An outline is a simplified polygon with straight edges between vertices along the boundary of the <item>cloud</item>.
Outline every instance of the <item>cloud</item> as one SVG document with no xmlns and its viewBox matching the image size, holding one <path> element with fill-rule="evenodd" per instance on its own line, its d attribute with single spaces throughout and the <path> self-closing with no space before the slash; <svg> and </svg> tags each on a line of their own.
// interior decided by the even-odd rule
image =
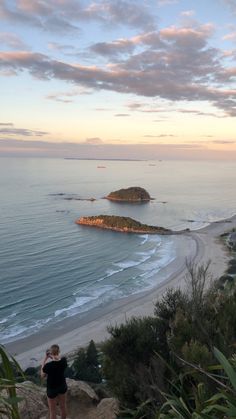
<svg viewBox="0 0 236 419">
<path fill-rule="evenodd" d="M 131 38 L 133 44 L 141 45 L 141 49 L 123 58 L 119 61 L 110 62 L 106 65 L 95 65 L 89 66 L 57 60 L 43 54 L 24 51 L 18 52 L 0 52 L 0 70 L 17 73 L 27 70 L 34 77 L 45 80 L 62 80 L 87 89 L 97 90 L 104 90 L 135 95 L 143 97 L 158 97 L 172 102 L 181 101 L 207 101 L 230 116 L 236 116 L 236 108 L 235 104 L 236 90 L 230 87 L 230 83 L 235 80 L 236 70 L 233 66 L 224 67 L 221 50 L 209 46 L 208 42 L 212 34 L 213 27 L 210 23 L 193 27 L 177 27 L 173 26 L 162 29 L 158 32 L 148 32 L 139 36 Z M 158 108 L 155 112 L 161 112 Z"/>
<path fill-rule="evenodd" d="M 171 134 L 167 134 L 151 135 L 147 134 L 142 137 L 151 138 L 159 138 L 174 137 L 178 137 L 175 135 Z"/>
<path fill-rule="evenodd" d="M 213 142 L 211 143 L 220 144 L 235 144 L 236 142 L 236 140 L 215 140 L 210 142 Z"/>
<path fill-rule="evenodd" d="M 188 10 L 181 12 L 181 15 L 185 17 L 192 17 L 195 13 L 195 11 L 193 10 Z"/>
<path fill-rule="evenodd" d="M 235 0 L 222 0 L 230 9 L 231 12 L 236 13 L 236 5 Z"/>
<path fill-rule="evenodd" d="M 92 92 L 88 89 L 82 88 L 78 88 L 71 91 L 65 92 L 58 92 L 52 93 L 46 96 L 45 98 L 48 100 L 52 100 L 58 102 L 66 103 L 70 103 L 75 102 L 71 99 L 67 99 L 69 98 L 78 96 L 80 95 L 89 94 Z"/>
<path fill-rule="evenodd" d="M 159 32 L 155 31 L 145 32 L 141 34 L 134 36 L 129 39 L 126 38 L 115 40 L 111 42 L 102 42 L 96 43 L 90 46 L 90 51 L 108 58 L 117 56 L 123 54 L 130 54 L 138 47 L 152 47 L 153 49 L 164 48 L 165 46 L 162 40 L 161 40 Z"/>
<path fill-rule="evenodd" d="M 103 140 L 102 139 L 98 137 L 93 137 L 95 138 L 88 138 L 85 140 L 85 144 L 94 145 L 98 145 L 103 143 Z"/>
<path fill-rule="evenodd" d="M 232 32 L 228 34 L 223 37 L 223 40 L 229 40 L 236 41 L 236 31 L 234 32 Z"/>
<path fill-rule="evenodd" d="M 133 42 L 130 40 L 125 39 L 121 39 L 111 42 L 100 42 L 92 45 L 90 48 L 91 51 L 103 56 L 110 56 L 108 57 L 116 56 L 120 54 L 126 54 L 130 53 L 134 50 L 135 46 Z"/>
<path fill-rule="evenodd" d="M 79 144 L 68 142 L 57 143 L 48 141 L 28 140 L 0 139 L 0 151 L 2 156 L 17 156 L 58 157 L 62 158 L 69 157 L 84 159 L 126 159 L 150 160 L 157 159 L 204 159 L 202 160 L 217 159 L 221 160 L 224 159 L 231 160 L 236 157 L 236 150 L 231 149 L 227 151 L 227 143 L 225 151 L 219 150 L 210 150 L 209 145 L 200 143 L 164 144 L 149 144 L 112 144 L 100 143 L 98 148 L 92 144 L 84 142 Z"/>
<path fill-rule="evenodd" d="M 133 111 L 145 113 L 175 113 L 180 113 L 193 114 L 199 116 L 208 116 L 218 118 L 223 118 L 226 116 L 221 114 L 210 112 L 205 112 L 195 109 L 188 109 L 173 107 L 160 108 L 156 108 L 148 104 L 144 103 L 131 103 L 126 106 L 131 110 L 129 111 Z"/>
<path fill-rule="evenodd" d="M 158 0 L 158 5 L 161 6 L 169 5 L 178 3 L 180 1 L 178 0 Z"/>
<path fill-rule="evenodd" d="M 197 110 L 189 109 L 185 109 L 179 108 L 181 109 L 176 109 L 176 112 L 190 114 L 194 114 L 198 116 L 208 116 L 218 118 L 223 118 L 226 116 L 224 115 L 220 115 L 216 113 L 209 112 L 205 112 Z"/>
<path fill-rule="evenodd" d="M 154 27 L 154 19 L 148 5 L 144 4 L 140 4 L 133 0 L 102 0 L 99 2 L 83 2 L 79 0 L 52 0 L 48 1 L 40 0 L 13 0 L 10 6 L 5 0 L 1 0 L 0 9 L 0 18 L 15 23 L 28 25 L 48 31 L 63 33 L 74 32 L 80 30 L 78 23 L 82 22 L 95 21 L 100 22 L 107 26 L 115 24 L 144 29 Z"/>
<path fill-rule="evenodd" d="M 15 125 L 12 123 L 0 123 L 0 126 L 10 127 L 9 126 L 13 127 Z"/>
<path fill-rule="evenodd" d="M 141 103 L 132 102 L 134 103 L 130 103 L 127 105 L 130 110 L 138 110 L 143 107 L 143 104 Z"/>
<path fill-rule="evenodd" d="M 39 137 L 49 134 L 49 133 L 45 131 L 33 130 L 22 128 L 13 128 L 13 124 L 9 123 L 10 124 L 0 124 L 2 127 L 2 125 L 6 126 L 4 128 L 0 128 L 0 134 L 11 135 L 23 136 L 28 137 L 34 136 Z M 11 126 L 11 128 L 8 128 L 8 126 Z"/>
<path fill-rule="evenodd" d="M 52 95 L 47 95 L 46 98 L 48 100 L 52 100 L 57 102 L 66 103 L 73 103 L 73 100 L 69 99 L 67 99 L 59 97 L 55 94 L 50 94 Z"/>
<path fill-rule="evenodd" d="M 16 50 L 20 50 L 24 49 L 24 50 L 28 49 L 28 48 L 24 42 L 16 35 L 14 33 L 8 32 L 0 32 L 0 42 L 2 45 L 6 45 L 8 47 Z"/>
<path fill-rule="evenodd" d="M 55 51 L 64 52 L 62 53 L 75 50 L 75 47 L 72 45 L 64 44 L 60 44 L 56 42 L 49 42 L 48 44 L 48 48 L 51 50 Z"/>
<path fill-rule="evenodd" d="M 111 1 L 107 1 L 103 3 L 107 12 L 108 16 L 112 22 L 121 23 L 131 27 L 140 28 L 151 28 L 155 27 L 155 22 L 152 14 L 148 10 L 147 6 L 145 6 L 145 3 L 141 3 L 141 4 L 136 1 L 120 0 L 113 0 Z"/>
<path fill-rule="evenodd" d="M 126 113 L 119 113 L 114 115 L 116 117 L 129 117 L 130 115 Z"/>
<path fill-rule="evenodd" d="M 63 17 L 63 12 L 65 10 L 65 6 L 66 6 L 64 1 L 50 0 L 50 3 L 43 0 L 35 0 L 32 2 L 25 0 L 13 0 L 11 6 L 4 0 L 2 0 L 0 6 L 0 19 L 6 20 L 12 23 L 16 24 L 29 25 L 35 28 L 42 29 L 48 31 L 64 33 L 65 32 L 78 30 L 79 28 L 71 23 L 69 19 Z M 78 2 L 74 1 L 73 3 L 75 4 Z M 70 1 L 68 0 L 68 6 Z"/>
</svg>

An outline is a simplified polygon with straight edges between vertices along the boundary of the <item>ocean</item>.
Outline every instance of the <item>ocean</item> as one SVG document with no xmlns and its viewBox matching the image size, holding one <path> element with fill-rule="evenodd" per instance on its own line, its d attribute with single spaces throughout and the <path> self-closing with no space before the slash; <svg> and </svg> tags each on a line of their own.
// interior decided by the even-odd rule
<svg viewBox="0 0 236 419">
<path fill-rule="evenodd" d="M 112 301 L 153 288 L 165 280 L 161 269 L 175 259 L 178 242 L 175 236 L 135 235 L 102 230 L 76 225 L 75 220 L 81 216 L 105 214 L 128 216 L 145 223 L 180 230 L 185 228 L 198 229 L 212 222 L 232 216 L 236 213 L 235 191 L 236 177 L 236 162 L 158 161 L 109 161 L 15 158 L 0 158 L 0 290 L 0 342 L 4 344 L 31 335 L 67 318 L 78 314 L 82 316 L 95 308 L 104 306 Z M 155 200 L 144 204 L 119 204 L 103 199 L 109 192 L 130 186 L 140 186 L 145 188 Z"/>
</svg>

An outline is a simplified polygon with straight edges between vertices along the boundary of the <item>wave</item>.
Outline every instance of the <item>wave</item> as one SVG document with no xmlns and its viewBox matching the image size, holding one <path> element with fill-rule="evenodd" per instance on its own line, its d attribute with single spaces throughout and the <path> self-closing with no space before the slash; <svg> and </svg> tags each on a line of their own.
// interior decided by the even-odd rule
<svg viewBox="0 0 236 419">
<path fill-rule="evenodd" d="M 102 277 L 97 280 L 97 282 L 100 282 L 114 275 L 123 271 L 123 268 L 119 269 L 114 269 L 116 270 L 109 269 L 107 270 L 105 276 Z"/>
<path fill-rule="evenodd" d="M 113 289 L 114 289 L 114 286 L 110 285 L 105 286 L 98 288 L 100 289 L 96 289 L 90 290 L 87 294 L 87 295 L 76 297 L 75 301 L 70 305 L 69 306 L 55 311 L 54 316 L 57 317 L 64 313 L 66 313 L 67 316 L 76 314 L 79 312 L 78 309 L 96 300 Z M 82 311 L 87 311 L 92 307 L 86 307 L 88 308 Z"/>
<path fill-rule="evenodd" d="M 48 318 L 36 321 L 30 325 L 14 325 L 10 328 L 9 329 L 8 327 L 6 331 L 1 331 L 1 343 L 5 344 L 31 335 L 37 333 L 41 328 L 52 320 L 52 317 L 48 317 Z"/>
<path fill-rule="evenodd" d="M 16 312 L 12 313 L 8 316 L 0 320 L 0 324 L 4 324 L 7 323 L 7 322 L 18 314 L 19 313 Z"/>
<path fill-rule="evenodd" d="M 140 235 L 141 239 L 142 237 L 143 239 L 140 244 L 141 245 L 145 244 L 147 242 L 149 235 L 147 234 L 145 235 Z"/>
</svg>

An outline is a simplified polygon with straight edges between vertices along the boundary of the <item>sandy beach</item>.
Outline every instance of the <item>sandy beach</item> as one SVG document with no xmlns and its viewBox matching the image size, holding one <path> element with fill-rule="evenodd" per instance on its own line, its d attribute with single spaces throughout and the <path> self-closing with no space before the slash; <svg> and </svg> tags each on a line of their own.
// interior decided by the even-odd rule
<svg viewBox="0 0 236 419">
<path fill-rule="evenodd" d="M 214 279 L 219 278 L 225 271 L 230 255 L 223 243 L 219 238 L 222 233 L 230 231 L 236 227 L 236 215 L 232 218 L 212 223 L 208 226 L 196 231 L 187 232 L 181 235 L 177 235 L 174 239 L 178 241 L 178 253 L 176 259 L 163 269 L 161 273 L 164 281 L 150 291 L 142 292 L 116 301 L 106 306 L 93 310 L 87 314 L 74 316 L 52 326 L 45 331 L 6 345 L 7 349 L 17 360 L 23 369 L 29 366 L 35 366 L 39 365 L 45 353 L 45 349 L 55 342 L 59 344 L 63 353 L 68 354 L 80 347 L 86 346 L 91 339 L 99 343 L 106 339 L 109 335 L 107 331 L 108 326 L 122 323 L 133 316 L 137 316 L 152 315 L 155 303 L 168 288 L 186 287 L 186 258 L 200 264 L 205 263 L 211 259 L 210 272 Z"/>
</svg>

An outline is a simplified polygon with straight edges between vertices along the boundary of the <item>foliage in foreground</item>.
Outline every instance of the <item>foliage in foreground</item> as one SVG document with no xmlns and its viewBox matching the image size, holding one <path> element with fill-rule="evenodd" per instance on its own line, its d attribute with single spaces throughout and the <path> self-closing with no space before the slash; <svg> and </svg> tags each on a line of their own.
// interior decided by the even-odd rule
<svg viewBox="0 0 236 419">
<path fill-rule="evenodd" d="M 193 384 L 191 397 L 185 395 L 181 393 L 178 396 L 175 385 L 172 389 L 172 394 L 165 395 L 166 401 L 161 408 L 155 417 L 156 419 L 173 418 L 194 418 L 198 419 L 219 418 L 236 418 L 236 367 L 235 359 L 227 360 L 226 358 L 218 349 L 214 348 L 214 354 L 220 364 L 210 368 L 211 372 L 213 369 L 215 373 L 206 371 L 200 369 L 203 376 L 206 376 L 216 383 L 219 390 L 209 398 L 207 396 L 206 386 L 201 382 Z M 199 367 L 193 365 L 193 370 L 190 375 L 193 382 L 195 381 L 195 373 L 199 371 Z M 180 391 L 180 386 L 176 388 Z"/>
<path fill-rule="evenodd" d="M 229 291 L 227 286 L 222 288 L 221 284 L 215 283 L 206 289 L 206 284 L 210 283 L 209 264 L 199 267 L 192 263 L 188 263 L 188 289 L 184 292 L 180 290 L 169 290 L 155 306 L 155 315 L 151 317 L 138 319 L 134 318 L 121 325 L 109 329 L 111 337 L 103 346 L 104 356 L 104 372 L 108 383 L 125 408 L 124 418 L 143 418 L 152 419 L 168 417 L 205 418 L 211 417 L 220 418 L 226 416 L 225 407 L 229 408 L 229 397 L 231 393 L 228 387 L 219 393 L 219 382 L 211 377 L 215 374 L 219 377 L 219 381 L 224 383 L 226 379 L 215 365 L 215 355 L 221 353 L 213 348 L 218 348 L 228 359 L 233 355 L 236 338 L 236 288 L 231 286 Z M 220 405 L 218 410 L 214 410 L 216 405 Z M 177 405 L 180 411 L 177 416 Z M 166 410 L 160 412 L 161 407 Z"/>
<path fill-rule="evenodd" d="M 4 347 L 0 344 L 0 415 L 5 415 L 5 417 L 13 419 L 20 419 L 18 407 L 18 403 L 21 399 L 17 397 L 16 390 L 16 375 L 19 374 L 23 377 L 23 373 L 19 365 L 16 361 L 12 356 L 8 355 Z"/>
</svg>

